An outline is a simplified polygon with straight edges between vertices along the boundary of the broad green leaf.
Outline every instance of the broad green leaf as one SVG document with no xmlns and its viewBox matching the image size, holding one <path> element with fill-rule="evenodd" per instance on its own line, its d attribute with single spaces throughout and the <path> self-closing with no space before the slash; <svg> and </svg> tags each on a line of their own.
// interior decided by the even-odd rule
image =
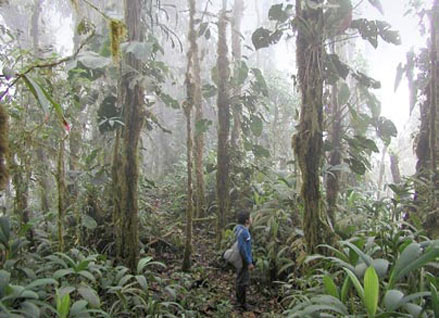
<svg viewBox="0 0 439 318">
<path fill-rule="evenodd" d="M 95 280 L 96 282 L 96 280 L 92 273 L 88 272 L 90 271 L 82 270 L 84 271 L 79 271 L 78 274 L 94 282 Z"/>
<path fill-rule="evenodd" d="M 401 291 L 392 289 L 387 291 L 384 297 L 384 305 L 387 311 L 394 311 L 399 308 L 401 300 L 403 299 L 404 295 Z"/>
<path fill-rule="evenodd" d="M 388 271 L 389 263 L 387 260 L 383 259 L 374 259 L 372 263 L 377 273 L 380 278 L 384 278 L 386 275 Z"/>
<path fill-rule="evenodd" d="M 432 302 L 432 306 L 434 313 L 435 317 L 439 317 L 439 297 L 437 289 L 434 285 L 435 284 L 430 283 L 431 298 Z"/>
<path fill-rule="evenodd" d="M 424 309 L 420 306 L 415 304 L 409 303 L 403 305 L 404 309 L 407 310 L 412 317 L 415 318 L 419 317 L 420 314 L 423 310 Z"/>
<path fill-rule="evenodd" d="M 348 312 L 346 307 L 344 303 L 343 303 L 336 297 L 329 295 L 319 295 L 312 298 L 312 302 L 316 303 L 317 304 L 321 304 L 330 305 L 338 309 L 338 312 L 342 313 L 344 315 L 348 315 Z"/>
<path fill-rule="evenodd" d="M 56 300 L 57 304 L 57 310 L 59 318 L 67 318 L 69 314 L 70 308 L 70 296 L 69 294 L 65 294 L 62 298 L 58 295 Z"/>
<path fill-rule="evenodd" d="M 363 301 L 364 303 L 364 290 L 360 282 L 354 273 L 350 270 L 346 268 L 344 268 L 344 269 L 348 275 L 357 291 L 358 294 Z"/>
<path fill-rule="evenodd" d="M 372 264 L 373 260 L 370 256 L 366 254 L 362 251 L 355 245 L 350 242 L 346 241 L 344 241 L 343 244 L 344 245 L 348 247 L 352 250 L 357 254 L 358 254 L 363 261 L 369 266 Z"/>
<path fill-rule="evenodd" d="M 333 311 L 339 314 L 344 315 L 344 312 L 337 307 L 332 305 L 324 305 L 314 304 L 306 307 L 303 311 L 304 317 L 309 317 L 309 315 L 312 315 L 316 313 L 328 311 Z"/>
<path fill-rule="evenodd" d="M 424 253 L 418 258 L 414 258 L 409 262 L 407 266 L 403 267 L 399 266 L 397 271 L 393 271 L 396 273 L 393 275 L 391 275 L 389 282 L 389 286 L 391 286 L 402 277 L 411 272 L 418 269 L 423 266 L 432 261 L 439 256 L 439 242 L 435 241 L 432 245 L 426 249 Z M 409 245 L 407 248 L 411 246 Z M 405 249 L 403 253 L 404 255 Z M 398 265 L 398 260 L 397 263 Z M 395 267 L 396 269 L 396 264 Z M 415 251 L 416 252 L 416 248 Z"/>
<path fill-rule="evenodd" d="M 65 119 L 61 105 L 54 101 L 50 94 L 37 82 L 27 75 L 24 75 L 23 78 L 26 84 L 31 92 L 35 97 L 45 113 L 49 113 L 48 112 L 51 105 L 64 126 L 66 130 L 70 131 L 70 127 Z"/>
<path fill-rule="evenodd" d="M 142 288 L 142 289 L 146 291 L 148 288 L 147 280 L 146 280 L 145 276 L 141 275 L 136 275 L 135 277 L 137 281 Z"/>
<path fill-rule="evenodd" d="M 8 272 L 4 270 L 0 270 L 0 299 L 4 296 L 5 292 L 6 289 L 10 281 L 11 274 Z"/>
<path fill-rule="evenodd" d="M 366 271 L 368 267 L 363 261 L 355 266 L 354 272 L 358 278 L 363 278 Z"/>
<path fill-rule="evenodd" d="M 61 269 L 56 271 L 53 275 L 54 278 L 57 279 L 61 278 L 67 275 L 75 273 L 74 272 L 74 270 L 70 268 L 66 269 Z"/>
<path fill-rule="evenodd" d="M 60 297 L 64 297 L 64 295 L 69 294 L 76 290 L 76 288 L 72 286 L 65 286 L 67 287 L 60 288 L 57 293 Z"/>
<path fill-rule="evenodd" d="M 326 275 L 323 277 L 323 281 L 325 288 L 326 294 L 330 295 L 336 298 L 339 298 L 337 287 L 334 282 L 332 278 L 328 275 Z"/>
<path fill-rule="evenodd" d="M 397 135 L 397 129 L 393 122 L 390 120 L 383 117 L 380 117 L 378 121 L 377 132 L 378 132 L 378 136 L 387 144 L 389 144 L 391 140 L 391 137 L 396 137 Z"/>
<path fill-rule="evenodd" d="M 79 287 L 78 289 L 78 293 L 94 308 L 99 308 L 100 306 L 100 301 L 99 297 L 96 292 L 96 291 L 89 287 Z"/>
<path fill-rule="evenodd" d="M 78 300 L 80 301 L 76 301 L 72 306 L 70 312 L 71 316 L 73 316 L 77 315 L 86 310 L 87 302 L 88 301 L 82 300 Z"/>
<path fill-rule="evenodd" d="M 347 276 L 344 281 L 342 287 L 340 297 L 340 299 L 344 304 L 347 300 L 348 294 L 351 287 L 352 286 L 351 279 Z"/>
<path fill-rule="evenodd" d="M 58 285 L 58 283 L 55 279 L 49 278 L 45 278 L 41 279 L 38 279 L 33 281 L 24 288 L 28 289 L 32 289 L 38 287 L 49 285 Z"/>
<path fill-rule="evenodd" d="M 23 78 L 25 83 L 38 102 L 42 109 L 46 114 L 49 112 L 50 104 L 49 100 L 47 99 L 45 94 L 42 91 L 40 85 L 39 85 L 29 76 L 24 74 Z"/>
<path fill-rule="evenodd" d="M 273 44 L 276 44 L 281 38 L 283 34 L 283 31 L 279 30 L 272 32 L 267 29 L 260 27 L 253 32 L 252 37 L 252 42 L 256 50 L 267 47 Z"/>
<path fill-rule="evenodd" d="M 27 316 L 28 317 L 36 318 L 40 317 L 40 310 L 38 306 L 33 303 L 29 301 L 26 301 L 21 304 L 21 311 L 25 313 Z"/>
<path fill-rule="evenodd" d="M 87 215 L 83 215 L 82 218 L 82 225 L 86 228 L 90 230 L 93 230 L 97 228 L 97 222 L 91 216 Z"/>
<path fill-rule="evenodd" d="M 366 271 L 364 278 L 364 303 L 368 313 L 368 318 L 374 318 L 376 314 L 378 306 L 379 292 L 379 283 L 378 276 L 373 266 L 369 266 L 369 267 Z"/>
<path fill-rule="evenodd" d="M 75 265 L 75 271 L 77 272 L 85 270 L 87 270 L 91 261 L 89 260 L 85 260 L 81 261 L 76 267 Z"/>
<path fill-rule="evenodd" d="M 268 14 L 269 20 L 273 20 L 282 23 L 286 22 L 293 14 L 293 6 L 290 4 L 286 5 L 285 9 L 283 8 L 284 4 L 275 4 L 277 5 L 272 5 L 270 9 Z"/>
<path fill-rule="evenodd" d="M 137 267 L 137 273 L 139 274 L 143 273 L 144 270 L 148 263 L 150 263 L 152 261 L 152 257 L 150 255 L 139 260 Z"/>
<path fill-rule="evenodd" d="M 391 273 L 389 284 L 392 286 L 390 283 L 397 279 L 400 275 L 399 274 L 403 269 L 409 266 L 409 265 L 413 260 L 418 258 L 423 253 L 419 244 L 415 242 L 413 242 L 404 249 L 401 254 L 397 260 L 393 269 Z"/>
</svg>

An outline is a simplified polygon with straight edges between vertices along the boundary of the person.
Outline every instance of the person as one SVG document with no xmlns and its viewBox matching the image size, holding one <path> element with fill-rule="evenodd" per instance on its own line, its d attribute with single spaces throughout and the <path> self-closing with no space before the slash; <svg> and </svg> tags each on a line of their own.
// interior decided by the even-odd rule
<svg viewBox="0 0 439 318">
<path fill-rule="evenodd" d="M 246 295 L 247 289 L 250 283 L 250 273 L 254 268 L 252 254 L 252 245 L 251 236 L 249 230 L 252 223 L 252 220 L 249 212 L 242 212 L 238 214 L 238 224 L 235 228 L 235 233 L 238 243 L 238 248 L 240 252 L 242 259 L 243 266 L 237 270 L 236 287 L 236 296 L 239 307 L 245 311 L 249 309 L 246 299 Z"/>
</svg>

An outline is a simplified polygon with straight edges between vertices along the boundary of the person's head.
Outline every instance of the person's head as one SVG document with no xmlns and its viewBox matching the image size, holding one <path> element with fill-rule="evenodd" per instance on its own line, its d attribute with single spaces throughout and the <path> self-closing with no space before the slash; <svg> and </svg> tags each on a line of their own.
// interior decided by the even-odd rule
<svg viewBox="0 0 439 318">
<path fill-rule="evenodd" d="M 250 226 L 252 221 L 251 218 L 250 213 L 247 211 L 243 211 L 238 214 L 237 220 L 238 224 L 240 224 L 246 226 Z"/>
</svg>

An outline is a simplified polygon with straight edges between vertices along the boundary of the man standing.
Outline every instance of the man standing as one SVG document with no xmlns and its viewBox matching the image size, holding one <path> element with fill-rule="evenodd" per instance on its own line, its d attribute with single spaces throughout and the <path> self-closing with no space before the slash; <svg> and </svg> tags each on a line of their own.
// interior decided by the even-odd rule
<svg viewBox="0 0 439 318">
<path fill-rule="evenodd" d="M 242 310 L 248 311 L 248 306 L 246 300 L 246 290 L 249 285 L 250 281 L 250 271 L 254 269 L 253 261 L 252 256 L 252 246 L 250 233 L 249 228 L 252 222 L 249 212 L 241 212 L 238 216 L 238 224 L 235 229 L 235 233 L 237 240 L 238 244 L 238 248 L 240 252 L 242 259 L 243 266 L 237 272 L 236 289 L 236 293 L 237 301 Z"/>
</svg>

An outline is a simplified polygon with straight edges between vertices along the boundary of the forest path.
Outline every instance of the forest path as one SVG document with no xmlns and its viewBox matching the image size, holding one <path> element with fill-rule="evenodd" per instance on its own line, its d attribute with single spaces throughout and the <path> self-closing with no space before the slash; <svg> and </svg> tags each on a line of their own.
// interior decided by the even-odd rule
<svg viewBox="0 0 439 318">
<path fill-rule="evenodd" d="M 251 285 L 247 293 L 248 302 L 252 307 L 252 311 L 244 312 L 237 307 L 235 293 L 235 284 L 236 274 L 233 268 L 225 264 L 222 260 L 219 252 L 215 251 L 215 237 L 213 231 L 206 226 L 194 229 L 193 238 L 193 265 L 190 273 L 188 273 L 190 280 L 190 284 L 187 283 L 188 275 L 184 281 L 180 277 L 181 285 L 185 285 L 190 294 L 186 297 L 200 297 L 204 298 L 203 305 L 195 309 L 203 317 L 229 318 L 279 317 L 282 310 L 275 297 L 260 292 L 265 288 L 258 282 L 254 271 L 252 274 Z M 172 258 L 166 258 L 165 262 L 167 265 L 168 269 L 163 275 L 168 278 L 174 276 L 176 272 L 181 272 L 182 258 L 175 257 L 175 253 Z"/>
</svg>

